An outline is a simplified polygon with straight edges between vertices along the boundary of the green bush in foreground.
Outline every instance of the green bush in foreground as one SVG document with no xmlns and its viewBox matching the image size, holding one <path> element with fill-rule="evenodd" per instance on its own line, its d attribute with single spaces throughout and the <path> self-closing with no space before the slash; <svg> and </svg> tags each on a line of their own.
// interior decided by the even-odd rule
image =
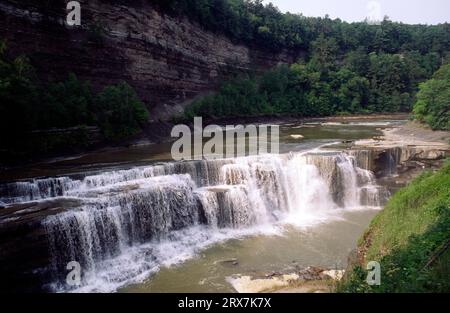
<svg viewBox="0 0 450 313">
<path fill-rule="evenodd" d="M 374 219 L 359 245 L 361 250 L 365 251 L 365 261 L 379 261 L 381 266 L 381 286 L 369 286 L 366 282 L 367 271 L 363 265 L 356 266 L 338 288 L 339 292 L 450 292 L 450 253 L 448 245 L 450 238 L 450 165 L 448 161 L 443 169 L 434 174 L 428 173 L 424 174 L 393 196 L 383 211 Z"/>
</svg>

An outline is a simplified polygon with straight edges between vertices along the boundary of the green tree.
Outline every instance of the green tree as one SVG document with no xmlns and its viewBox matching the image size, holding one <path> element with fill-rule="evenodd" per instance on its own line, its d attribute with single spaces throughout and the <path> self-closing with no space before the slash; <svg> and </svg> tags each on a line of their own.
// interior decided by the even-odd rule
<svg viewBox="0 0 450 313">
<path fill-rule="evenodd" d="M 6 43 L 0 40 L 0 131 L 4 134 L 14 134 L 11 136 L 3 136 L 4 140 L 9 144 L 16 144 L 16 139 L 21 138 L 28 132 L 35 129 L 38 120 L 39 94 L 33 69 L 26 58 L 22 56 L 17 57 L 11 60 L 6 56 Z"/>
<path fill-rule="evenodd" d="M 417 95 L 417 102 L 415 103 L 414 110 L 415 117 L 419 120 L 428 124 L 434 129 L 443 129 L 450 130 L 450 65 L 444 65 L 436 72 L 432 79 L 420 84 L 420 90 Z"/>
<path fill-rule="evenodd" d="M 93 97 L 89 83 L 82 83 L 72 72 L 66 81 L 53 83 L 41 91 L 43 102 L 40 106 L 39 123 L 39 128 L 44 129 L 54 127 L 68 127 L 84 125 L 93 125 L 95 119 L 92 113 L 93 107 Z"/>
<path fill-rule="evenodd" d="M 312 43 L 312 62 L 316 63 L 318 69 L 322 70 L 327 70 L 334 67 L 337 54 L 338 47 L 335 39 L 331 37 L 332 38 L 326 38 L 323 33 L 318 37 L 319 38 Z"/>
<path fill-rule="evenodd" d="M 139 99 L 134 90 L 126 83 L 122 82 L 116 86 L 107 86 L 102 92 L 98 94 L 95 100 L 95 111 L 99 125 L 107 138 L 116 140 L 117 139 L 123 139 L 136 133 L 140 130 L 142 126 L 148 119 L 148 112 L 144 105 Z"/>
</svg>

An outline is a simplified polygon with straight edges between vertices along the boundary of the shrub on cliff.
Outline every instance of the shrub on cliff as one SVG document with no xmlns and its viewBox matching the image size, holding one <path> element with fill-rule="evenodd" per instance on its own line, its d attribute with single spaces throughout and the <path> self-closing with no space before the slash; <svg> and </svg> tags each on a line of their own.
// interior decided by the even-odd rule
<svg viewBox="0 0 450 313">
<path fill-rule="evenodd" d="M 49 83 L 43 83 L 35 76 L 33 68 L 25 57 L 21 56 L 13 58 L 7 55 L 6 44 L 0 40 L 0 130 L 2 134 L 2 139 L 0 143 L 1 161 L 40 154 L 87 146 L 89 138 L 74 130 L 64 132 L 64 129 L 75 128 L 82 130 L 86 126 L 97 126 L 108 140 L 120 140 L 139 132 L 148 118 L 148 112 L 144 104 L 138 97 L 135 91 L 127 84 L 123 82 L 115 86 L 107 86 L 103 91 L 96 95 L 92 90 L 89 83 L 80 81 L 74 74 L 70 74 L 66 80 Z"/>
<path fill-rule="evenodd" d="M 40 91 L 36 83 L 36 79 L 34 74 L 34 70 L 30 65 L 28 61 L 23 55 L 12 59 L 7 58 L 6 44 L 0 40 L 0 130 L 2 134 L 17 134 L 23 131 L 30 131 L 36 127 L 38 119 L 36 108 L 39 103 L 39 97 Z M 14 140 L 9 136 L 1 136 L 8 142 Z"/>
<path fill-rule="evenodd" d="M 64 81 L 51 83 L 41 89 L 41 102 L 37 108 L 39 118 L 37 128 L 41 129 L 56 128 L 62 128 L 73 127 L 81 125 L 94 125 L 94 112 L 92 111 L 94 104 L 94 96 L 89 83 L 80 81 L 74 74 L 69 74 L 68 78 Z"/>
<path fill-rule="evenodd" d="M 139 131 L 148 118 L 148 112 L 144 104 L 138 97 L 135 91 L 126 83 L 122 82 L 116 86 L 109 86 L 96 96 L 94 103 L 94 109 L 97 123 L 101 128 L 108 139 L 123 139 L 134 134 Z"/>
</svg>

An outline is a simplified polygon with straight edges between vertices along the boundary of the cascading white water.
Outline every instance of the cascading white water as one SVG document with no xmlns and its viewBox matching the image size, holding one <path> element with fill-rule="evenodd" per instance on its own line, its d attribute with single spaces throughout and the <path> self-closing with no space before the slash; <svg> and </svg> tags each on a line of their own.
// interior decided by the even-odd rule
<svg viewBox="0 0 450 313">
<path fill-rule="evenodd" d="M 289 190 L 289 211 L 297 216 L 301 216 L 303 214 L 308 214 L 320 211 L 328 210 L 336 208 L 338 206 L 333 202 L 329 186 L 327 183 L 326 178 L 320 175 L 319 168 L 311 162 L 311 156 L 298 155 L 288 162 L 287 167 Z"/>
<path fill-rule="evenodd" d="M 342 182 L 343 182 L 342 187 L 343 197 L 342 202 L 345 207 L 349 208 L 356 207 L 360 205 L 360 192 L 358 188 L 357 180 L 358 172 L 356 168 L 355 161 L 353 158 L 344 157 L 340 156 L 337 162 L 339 175 L 343 177 Z"/>
<path fill-rule="evenodd" d="M 220 208 L 217 193 L 206 189 L 200 189 L 196 191 L 196 197 L 199 199 L 202 210 L 204 213 L 204 223 L 214 228 L 218 228 L 218 213 Z"/>
<path fill-rule="evenodd" d="M 59 197 L 77 198 L 82 202 L 80 206 L 46 218 L 43 222 L 46 229 L 52 256 L 52 267 L 56 289 L 66 288 L 63 282 L 67 262 L 78 261 L 84 270 L 83 284 L 86 289 L 98 288 L 98 283 L 117 287 L 156 270 L 158 266 L 180 259 L 199 247 L 218 239 L 227 239 L 226 230 L 240 231 L 259 226 L 282 222 L 297 223 L 303 219 L 340 208 L 354 208 L 362 206 L 381 206 L 384 199 L 383 189 L 376 185 L 373 174 L 366 169 L 359 168 L 355 157 L 341 152 L 317 152 L 286 155 L 267 155 L 225 160 L 171 163 L 95 174 L 79 179 L 64 177 L 13 183 L 3 186 L 0 200 L 8 204 Z"/>
</svg>

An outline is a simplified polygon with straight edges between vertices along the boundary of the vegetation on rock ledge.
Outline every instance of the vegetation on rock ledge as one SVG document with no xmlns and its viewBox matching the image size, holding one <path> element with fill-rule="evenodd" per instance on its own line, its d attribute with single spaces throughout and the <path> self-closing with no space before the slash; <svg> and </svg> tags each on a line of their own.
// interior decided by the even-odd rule
<svg viewBox="0 0 450 313">
<path fill-rule="evenodd" d="M 2 134 L 2 140 L 0 146 L 2 160 L 50 152 L 67 148 L 85 147 L 89 142 L 87 127 L 92 126 L 98 128 L 106 139 L 112 141 L 123 139 L 140 131 L 142 126 L 148 120 L 148 113 L 146 107 L 140 100 L 133 89 L 127 83 L 123 82 L 115 86 L 108 86 L 98 93 L 93 92 L 89 83 L 78 80 L 76 76 L 72 74 L 64 81 L 45 84 L 36 77 L 33 68 L 25 57 L 7 58 L 6 43 L 0 41 L 0 130 Z"/>
<path fill-rule="evenodd" d="M 270 115 L 293 115 L 301 117 L 313 117 L 340 114 L 410 111 L 414 102 L 419 82 L 431 76 L 430 69 L 436 69 L 436 64 L 414 52 L 409 52 L 402 55 L 380 53 L 367 54 L 359 50 L 348 53 L 342 61 L 338 61 L 334 53 L 335 45 L 333 40 L 321 37 L 314 44 L 314 51 L 308 63 L 299 62 L 290 66 L 286 65 L 268 71 L 259 77 L 241 77 L 224 84 L 216 94 L 196 101 L 189 106 L 186 112 L 186 118 L 191 120 L 194 115 L 213 118 Z"/>
<path fill-rule="evenodd" d="M 430 78 L 439 67 L 450 60 L 450 25 L 446 23 L 439 25 L 409 25 L 390 21 L 387 17 L 377 23 L 347 23 L 338 19 L 307 17 L 300 14 L 282 13 L 271 3 L 264 5 L 261 0 L 155 0 L 156 5 L 169 14 L 187 17 L 210 31 L 223 34 L 235 41 L 276 51 L 283 49 L 294 53 L 300 51 L 305 52 L 306 58 L 298 64 L 269 71 L 260 78 L 242 77 L 224 84 L 217 95 L 204 98 L 192 104 L 185 116 L 190 119 L 194 114 L 214 118 L 281 114 L 305 117 L 338 114 L 403 111 L 410 111 L 414 102 L 419 83 Z"/>
<path fill-rule="evenodd" d="M 450 286 L 450 161 L 442 169 L 434 174 L 428 172 L 422 175 L 405 188 L 394 195 L 385 208 L 372 222 L 359 244 L 359 252 L 363 254 L 364 262 L 377 261 L 381 263 L 381 286 L 369 286 L 366 282 L 367 271 L 363 265 L 355 266 L 339 288 L 340 292 L 450 292 Z"/>
<path fill-rule="evenodd" d="M 342 55 L 354 50 L 361 49 L 367 53 L 373 52 L 382 53 L 400 53 L 404 51 L 417 51 L 421 54 L 436 53 L 442 55 L 450 50 L 450 24 L 446 23 L 441 25 L 432 26 L 422 25 L 410 25 L 393 22 L 386 18 L 378 23 L 368 23 L 364 22 L 348 23 L 338 19 L 333 20 L 328 17 L 306 17 L 300 14 L 283 13 L 271 3 L 264 5 L 262 0 L 151 0 L 159 7 L 170 14 L 185 16 L 211 31 L 224 34 L 233 40 L 243 42 L 247 44 L 256 44 L 272 50 L 283 48 L 309 50 L 312 43 L 322 35 L 328 38 L 333 38 L 337 45 L 337 54 Z"/>
</svg>

